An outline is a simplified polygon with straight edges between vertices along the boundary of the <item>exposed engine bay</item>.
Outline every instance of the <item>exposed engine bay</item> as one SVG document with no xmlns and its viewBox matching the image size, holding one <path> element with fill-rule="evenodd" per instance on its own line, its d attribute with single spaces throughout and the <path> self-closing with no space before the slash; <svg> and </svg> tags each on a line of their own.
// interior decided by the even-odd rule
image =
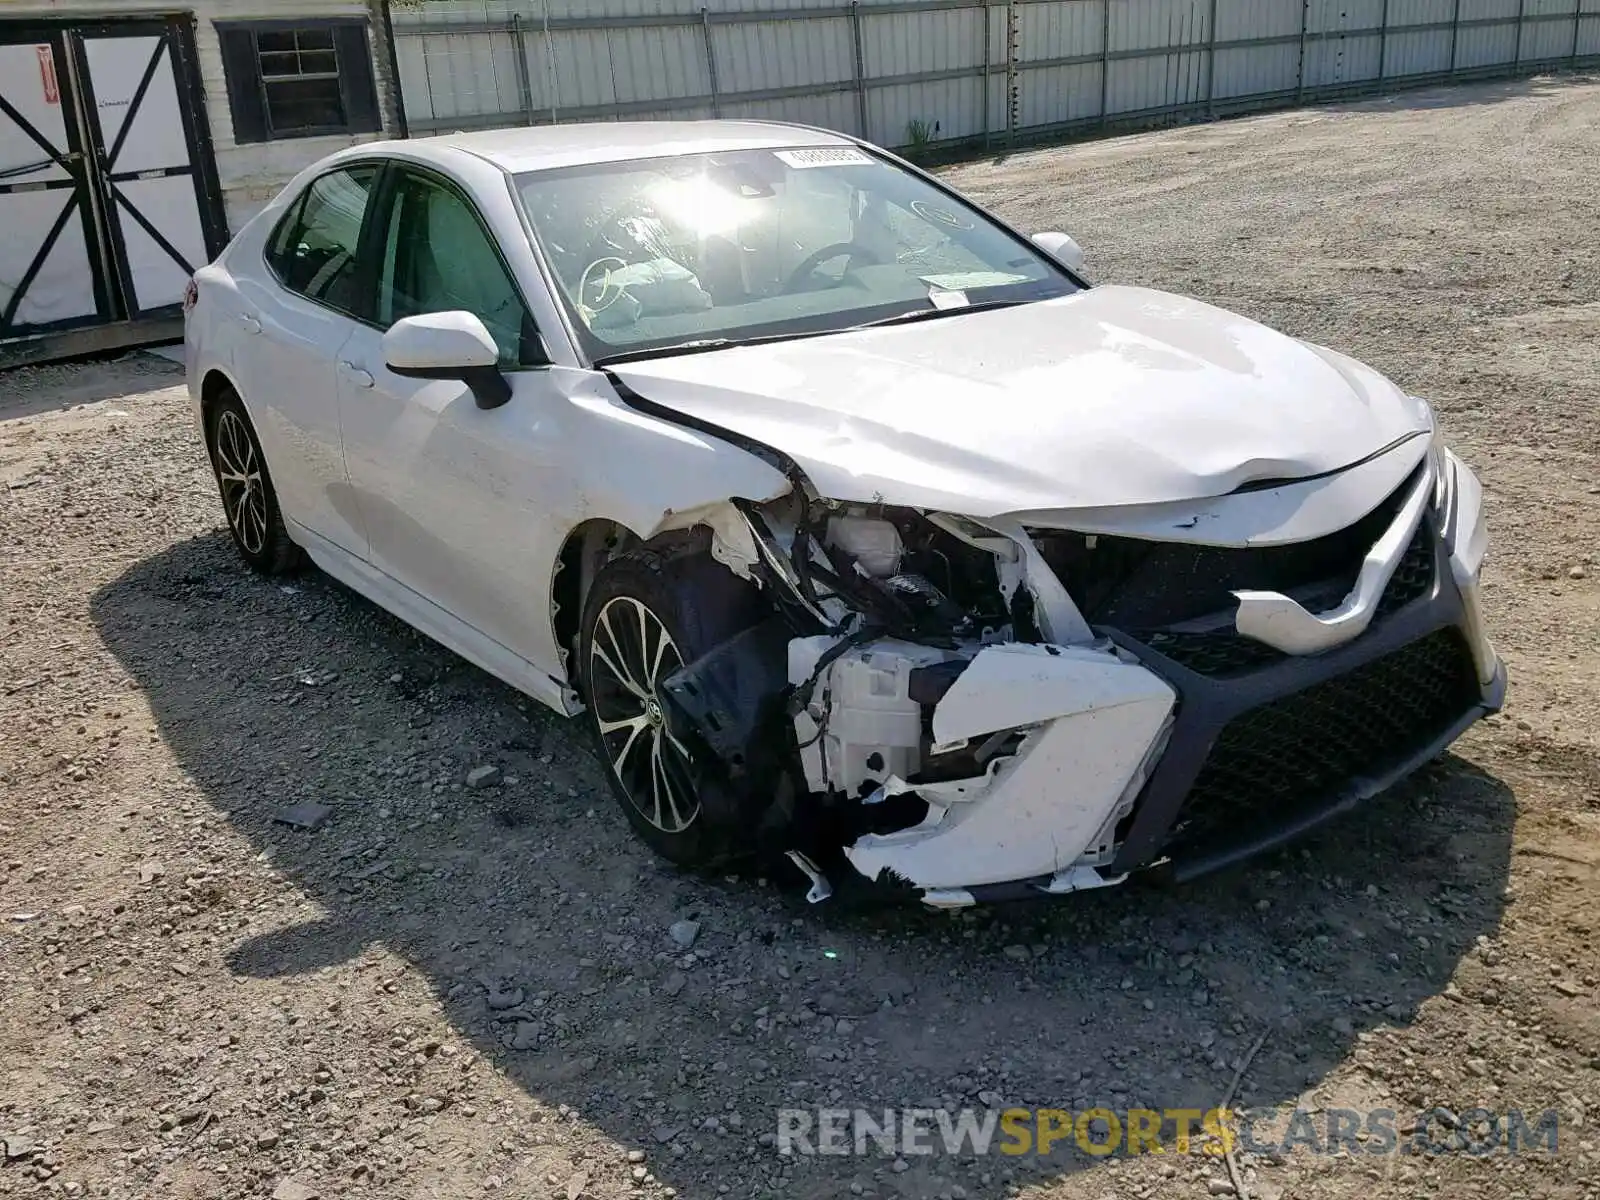
<svg viewBox="0 0 1600 1200">
<path fill-rule="evenodd" d="M 829 896 L 843 863 L 868 882 L 906 889 L 933 907 L 962 907 L 984 899 L 1069 892 L 1121 882 L 1132 871 L 1192 849 L 1205 870 L 1240 856 L 1218 846 L 1218 810 L 1241 794 L 1270 812 L 1220 819 L 1228 838 L 1278 825 L 1289 831 L 1389 784 L 1482 713 L 1498 662 L 1458 599 L 1475 581 L 1450 585 L 1457 627 L 1406 645 L 1390 632 L 1350 644 L 1373 621 L 1438 605 L 1452 573 L 1436 571 L 1455 464 L 1430 455 L 1361 520 L 1321 538 L 1263 549 L 1166 542 L 819 499 L 803 486 L 764 506 L 734 500 L 711 524 L 713 557 L 762 588 L 773 614 L 667 678 L 663 700 L 669 729 L 715 769 L 727 811 L 738 812 L 756 849 L 787 855 L 811 879 L 813 901 Z M 1375 719 L 1361 688 L 1415 687 L 1418 674 L 1428 688 L 1411 716 Z M 1230 750 L 1228 737 L 1281 697 L 1300 726 Z M 1340 649 L 1321 660 L 1301 658 L 1307 623 Z M 1240 632 L 1253 608 L 1299 612 L 1300 624 L 1263 619 L 1251 637 Z M 1337 745 L 1324 753 L 1295 744 L 1326 726 Z M 1227 791 L 1206 813 L 1188 812 L 1186 796 Z M 1285 765 L 1303 757 L 1310 769 L 1297 775 Z"/>
</svg>

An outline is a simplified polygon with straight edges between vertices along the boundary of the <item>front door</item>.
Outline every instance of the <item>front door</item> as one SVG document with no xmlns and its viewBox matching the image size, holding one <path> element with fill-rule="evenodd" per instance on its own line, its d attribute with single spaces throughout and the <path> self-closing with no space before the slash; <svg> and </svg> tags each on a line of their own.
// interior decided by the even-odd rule
<svg viewBox="0 0 1600 1200">
<path fill-rule="evenodd" d="M 549 634 L 548 591 L 560 528 L 548 501 L 571 471 L 558 422 L 564 406 L 546 369 L 520 369 L 524 340 L 535 336 L 525 302 L 469 198 L 440 176 L 397 167 L 375 220 L 374 253 L 379 261 L 374 324 L 358 327 L 340 355 L 340 408 L 348 467 L 369 535 L 371 563 L 386 575 L 512 653 L 552 674 L 559 672 Z M 515 393 L 507 404 L 485 412 L 459 381 L 424 381 L 396 375 L 385 367 L 381 333 L 403 317 L 442 311 L 469 311 L 480 318 L 499 345 Z"/>
<path fill-rule="evenodd" d="M 216 187 L 189 23 L 175 18 L 82 25 L 0 22 L 0 247 L 0 342 L 120 320 L 178 315 L 188 278 L 224 246 L 226 234 Z"/>
</svg>

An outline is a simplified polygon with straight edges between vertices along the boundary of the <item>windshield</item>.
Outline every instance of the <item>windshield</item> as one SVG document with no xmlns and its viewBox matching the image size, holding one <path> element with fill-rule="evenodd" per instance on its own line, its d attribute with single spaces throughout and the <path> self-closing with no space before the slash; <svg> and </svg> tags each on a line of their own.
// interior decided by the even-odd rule
<svg viewBox="0 0 1600 1200">
<path fill-rule="evenodd" d="M 1048 299 L 1078 290 L 1070 275 L 1024 241 L 920 177 L 852 146 L 815 146 L 716 153 L 584 165 L 517 176 L 517 192 L 590 360 L 702 342 L 817 334 L 924 310 L 952 311 L 968 305 Z"/>
</svg>

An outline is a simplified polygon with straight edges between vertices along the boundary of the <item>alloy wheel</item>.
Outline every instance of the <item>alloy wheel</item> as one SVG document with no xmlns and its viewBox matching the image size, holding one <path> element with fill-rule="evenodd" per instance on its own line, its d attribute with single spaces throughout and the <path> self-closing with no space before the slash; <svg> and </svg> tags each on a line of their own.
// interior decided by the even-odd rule
<svg viewBox="0 0 1600 1200">
<path fill-rule="evenodd" d="M 265 546 L 268 532 L 267 500 L 260 460 L 253 436 L 241 418 L 231 410 L 224 409 L 218 418 L 215 431 L 215 450 L 217 471 L 225 510 L 234 533 L 248 554 L 261 554 Z"/>
<path fill-rule="evenodd" d="M 682 665 L 681 655 L 664 625 L 646 605 L 631 597 L 618 595 L 606 603 L 599 613 L 591 635 L 588 669 L 590 702 L 608 759 L 631 804 L 648 823 L 666 833 L 680 833 L 692 824 L 699 812 L 700 802 L 691 755 L 666 726 L 659 691 L 661 681 Z"/>
</svg>

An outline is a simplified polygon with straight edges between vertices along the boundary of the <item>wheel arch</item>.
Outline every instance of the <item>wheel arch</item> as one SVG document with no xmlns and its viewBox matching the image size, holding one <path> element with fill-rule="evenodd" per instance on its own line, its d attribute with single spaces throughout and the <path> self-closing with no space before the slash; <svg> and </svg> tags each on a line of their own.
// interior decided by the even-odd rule
<svg viewBox="0 0 1600 1200">
<path fill-rule="evenodd" d="M 642 543 L 645 539 L 623 522 L 606 517 L 587 517 L 568 532 L 556 557 L 548 590 L 550 620 L 563 680 L 569 688 L 581 695 L 580 674 L 575 668 L 583 607 L 596 576 L 610 558 Z"/>
<path fill-rule="evenodd" d="M 580 674 L 575 668 L 582 618 L 591 588 L 602 569 L 614 558 L 636 548 L 694 541 L 704 553 L 740 578 L 750 579 L 749 565 L 757 559 L 754 544 L 747 525 L 730 499 L 669 515 L 643 535 L 626 522 L 608 517 L 587 517 L 569 531 L 556 557 L 548 590 L 551 627 L 564 681 L 575 691 L 581 693 Z"/>
<path fill-rule="evenodd" d="M 205 369 L 201 382 L 199 393 L 200 412 L 202 432 L 209 430 L 211 419 L 217 404 L 225 392 L 232 392 L 241 401 L 254 426 L 254 416 L 250 413 L 249 406 L 236 382 L 228 372 L 221 367 L 213 365 Z"/>
</svg>

